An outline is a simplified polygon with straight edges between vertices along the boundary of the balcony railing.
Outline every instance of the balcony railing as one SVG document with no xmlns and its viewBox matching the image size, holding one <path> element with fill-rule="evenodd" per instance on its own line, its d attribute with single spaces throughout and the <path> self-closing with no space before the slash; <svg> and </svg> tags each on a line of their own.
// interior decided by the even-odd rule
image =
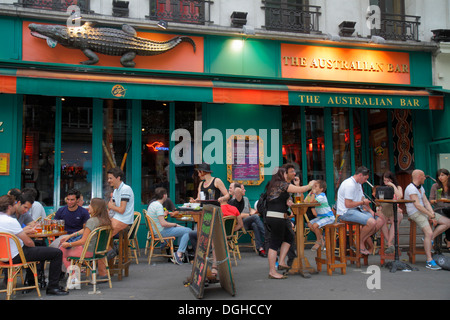
<svg viewBox="0 0 450 320">
<path fill-rule="evenodd" d="M 150 0 L 150 13 L 148 17 L 151 20 L 164 20 L 170 22 L 175 22 L 191 24 L 197 24 L 202 25 L 211 22 L 209 19 L 210 15 L 210 5 L 214 2 L 209 0 Z"/>
<path fill-rule="evenodd" d="M 265 28 L 268 30 L 273 30 L 290 32 L 309 33 L 320 33 L 319 26 L 320 6 L 296 4 L 280 4 L 280 2 L 272 2 L 263 0 L 264 6 L 262 7 L 265 11 Z"/>
<path fill-rule="evenodd" d="M 49 10 L 58 11 L 67 11 L 67 8 L 72 5 L 77 5 L 80 9 L 81 13 L 90 13 L 90 0 L 19 0 L 17 4 L 25 8 L 29 8 Z"/>
<path fill-rule="evenodd" d="M 372 29 L 372 34 L 375 35 L 380 36 L 387 40 L 407 41 L 408 40 L 415 41 L 419 41 L 419 33 L 418 29 L 420 24 L 419 20 L 422 17 L 418 16 L 406 15 L 385 13 L 381 13 L 380 29 Z"/>
</svg>

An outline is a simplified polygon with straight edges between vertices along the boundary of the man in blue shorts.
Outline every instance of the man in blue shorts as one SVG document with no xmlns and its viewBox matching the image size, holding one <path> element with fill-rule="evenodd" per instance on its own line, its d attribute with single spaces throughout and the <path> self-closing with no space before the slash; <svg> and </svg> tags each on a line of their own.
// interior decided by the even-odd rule
<svg viewBox="0 0 450 320">
<path fill-rule="evenodd" d="M 370 253 L 365 244 L 367 240 L 371 244 L 370 236 L 376 232 L 377 228 L 381 228 L 381 225 L 377 227 L 377 222 L 373 211 L 370 207 L 370 200 L 366 199 L 363 192 L 362 185 L 369 179 L 369 169 L 362 166 L 357 169 L 354 175 L 342 182 L 338 190 L 337 203 L 337 214 L 340 220 L 348 221 L 358 223 L 362 225 L 360 236 L 360 252 L 366 255 Z M 380 224 L 383 222 L 382 219 L 378 219 Z"/>
</svg>

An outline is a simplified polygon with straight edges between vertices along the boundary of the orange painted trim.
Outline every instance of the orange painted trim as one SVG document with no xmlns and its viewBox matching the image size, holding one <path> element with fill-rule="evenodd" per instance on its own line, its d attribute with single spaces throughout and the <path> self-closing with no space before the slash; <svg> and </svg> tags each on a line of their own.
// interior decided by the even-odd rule
<svg viewBox="0 0 450 320">
<path fill-rule="evenodd" d="M 1 75 L 0 78 L 0 93 L 15 94 L 17 93 L 17 78 L 14 76 L 7 76 Z"/>
<path fill-rule="evenodd" d="M 221 88 L 213 88 L 213 103 L 234 103 L 249 104 L 272 105 L 289 105 L 289 100 L 288 91 L 272 90 L 263 90 L 243 89 Z"/>
<path fill-rule="evenodd" d="M 444 110 L 444 96 L 429 96 L 429 109 L 432 110 Z"/>
<path fill-rule="evenodd" d="M 157 85 L 180 86 L 211 87 L 213 86 L 212 81 L 206 80 L 195 80 L 156 78 L 148 77 L 115 75 L 111 74 L 107 75 L 87 74 L 61 72 L 41 71 L 33 70 L 27 69 L 29 70 L 17 70 L 16 76 L 20 77 L 54 79 L 64 80 L 87 81 L 102 82 L 119 83 L 140 84 Z"/>
</svg>

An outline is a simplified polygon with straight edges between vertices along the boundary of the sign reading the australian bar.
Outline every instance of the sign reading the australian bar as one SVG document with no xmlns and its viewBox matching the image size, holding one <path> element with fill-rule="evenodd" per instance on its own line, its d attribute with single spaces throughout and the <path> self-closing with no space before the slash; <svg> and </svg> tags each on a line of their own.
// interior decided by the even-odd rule
<svg viewBox="0 0 450 320">
<path fill-rule="evenodd" d="M 281 69 L 283 78 L 358 82 L 371 83 L 410 84 L 410 63 L 409 54 L 405 52 L 393 52 L 373 50 L 342 48 L 288 44 L 281 44 Z"/>
</svg>

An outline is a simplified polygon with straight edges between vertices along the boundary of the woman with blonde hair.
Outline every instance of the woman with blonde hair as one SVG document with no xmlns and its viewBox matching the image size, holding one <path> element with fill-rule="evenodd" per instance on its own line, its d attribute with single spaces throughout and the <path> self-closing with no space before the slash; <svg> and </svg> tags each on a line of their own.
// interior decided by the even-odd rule
<svg viewBox="0 0 450 320">
<path fill-rule="evenodd" d="M 66 258 L 70 256 L 77 257 L 81 256 L 85 244 L 92 230 L 104 226 L 111 226 L 111 221 L 109 216 L 106 202 L 100 198 L 93 198 L 90 203 L 88 211 L 91 217 L 87 222 L 84 229 L 75 233 L 65 236 L 61 240 L 61 246 L 60 248 L 63 252 L 63 263 L 66 268 L 71 264 Z M 106 267 L 99 260 L 99 277 L 106 277 Z M 88 257 L 92 257 L 94 249 L 95 241 L 90 242 L 86 256 Z"/>
</svg>

